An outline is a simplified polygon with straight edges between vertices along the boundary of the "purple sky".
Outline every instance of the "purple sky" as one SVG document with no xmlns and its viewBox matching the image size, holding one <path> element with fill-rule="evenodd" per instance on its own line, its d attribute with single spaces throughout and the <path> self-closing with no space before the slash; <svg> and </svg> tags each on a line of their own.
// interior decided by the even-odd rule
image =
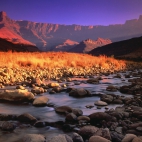
<svg viewBox="0 0 142 142">
<path fill-rule="evenodd" d="M 100 25 L 119 24 L 123 23 L 127 20 L 132 19 L 138 19 L 139 15 L 142 15 L 142 0 L 0 0 L 0 11 L 5 11 L 9 17 L 15 20 L 27 20 L 37 22 L 50 23 L 61 24 L 65 24 L 72 25 L 70 24 L 89 25 Z"/>
</svg>

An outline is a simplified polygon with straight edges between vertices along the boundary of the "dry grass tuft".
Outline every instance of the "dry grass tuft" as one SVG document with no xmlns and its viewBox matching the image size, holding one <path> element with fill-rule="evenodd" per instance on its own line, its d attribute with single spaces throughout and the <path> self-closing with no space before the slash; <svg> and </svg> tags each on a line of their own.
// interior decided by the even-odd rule
<svg viewBox="0 0 142 142">
<path fill-rule="evenodd" d="M 118 70 L 122 68 L 122 67 L 125 68 L 125 62 L 120 60 L 118 60 L 104 56 L 95 57 L 90 55 L 84 54 L 69 53 L 63 52 L 49 52 L 37 53 L 39 52 L 34 53 L 12 52 L 8 51 L 10 52 L 0 52 L 0 66 L 3 67 L 25 67 L 38 68 L 36 67 L 43 68 L 47 68 L 51 69 L 55 68 L 74 67 L 76 68 L 81 67 L 83 68 L 88 67 L 100 67 L 106 69 L 108 69 L 113 66 L 115 67 L 115 70 Z"/>
</svg>

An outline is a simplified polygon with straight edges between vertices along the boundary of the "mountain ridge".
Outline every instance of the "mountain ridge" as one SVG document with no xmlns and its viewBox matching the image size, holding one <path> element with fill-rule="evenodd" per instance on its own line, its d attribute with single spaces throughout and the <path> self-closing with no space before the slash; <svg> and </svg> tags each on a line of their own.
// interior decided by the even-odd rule
<svg viewBox="0 0 142 142">
<path fill-rule="evenodd" d="M 77 45 L 73 48 L 68 51 L 70 52 L 85 53 L 87 53 L 94 49 L 98 47 L 102 47 L 100 46 L 106 45 L 112 43 L 110 39 L 104 39 L 99 37 L 99 38 L 96 39 L 98 40 L 87 39 L 82 41 Z"/>
<path fill-rule="evenodd" d="M 8 17 L 6 13 L 7 12 L 0 12 L 0 37 L 3 38 L 5 37 L 12 41 L 13 40 L 12 38 L 16 39 L 17 36 L 18 42 L 19 42 L 27 44 L 36 45 L 40 50 L 45 51 L 51 51 L 57 46 L 62 43 L 67 39 L 78 42 L 89 38 L 93 40 L 97 39 L 99 37 L 103 38 L 107 38 L 111 40 L 113 42 L 130 38 L 142 35 L 142 15 L 139 16 L 139 19 L 131 20 L 127 20 L 124 24 L 120 24 L 104 26 L 99 25 L 91 26 L 71 25 L 65 25 L 46 23 L 39 23 L 30 21 L 22 20 L 13 20 Z M 4 31 L 5 30 L 8 34 L 8 31 L 11 35 L 12 36 L 3 35 Z"/>
</svg>

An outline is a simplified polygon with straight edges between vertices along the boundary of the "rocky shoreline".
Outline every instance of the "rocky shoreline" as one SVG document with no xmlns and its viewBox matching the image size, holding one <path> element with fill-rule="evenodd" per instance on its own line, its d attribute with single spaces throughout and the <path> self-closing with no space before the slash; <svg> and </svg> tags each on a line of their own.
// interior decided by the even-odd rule
<svg viewBox="0 0 142 142">
<path fill-rule="evenodd" d="M 114 68 L 110 71 L 105 69 L 99 68 L 91 68 L 93 69 L 86 68 L 82 69 L 82 68 L 77 69 L 73 68 L 67 69 L 55 69 L 51 70 L 43 69 L 44 70 L 39 69 L 33 70 L 29 68 L 16 68 L 12 69 L 4 67 L 5 68 L 0 68 L 0 100 L 12 103 L 26 102 L 36 107 L 43 107 L 47 106 L 53 108 L 55 112 L 63 116 L 64 116 L 64 121 L 59 121 L 53 122 L 43 121 L 39 118 L 37 118 L 29 113 L 24 113 L 16 115 L 14 114 L 4 114 L 0 113 L 0 131 L 14 133 L 15 130 L 21 128 L 35 127 L 39 129 L 44 127 L 48 130 L 51 127 L 57 128 L 65 132 L 70 132 L 70 135 L 64 134 L 60 134 L 53 137 L 49 140 L 42 134 L 26 134 L 15 142 L 81 142 L 125 142 L 142 142 L 142 69 L 134 69 L 128 72 L 122 68 L 122 70 L 118 72 Z M 69 96 L 76 98 L 93 97 L 97 95 L 101 99 L 93 104 L 98 107 L 98 112 L 95 112 L 89 115 L 84 115 L 83 111 L 79 108 L 74 108 L 66 105 L 58 106 L 53 103 L 48 103 L 49 99 L 48 97 L 42 95 L 42 93 L 46 93 L 47 91 L 50 95 L 62 92 L 67 92 Z M 77 80 L 73 81 L 73 77 L 77 76 L 84 79 L 85 83 L 94 85 L 99 84 L 102 79 L 102 75 L 109 76 L 107 75 L 113 74 L 114 78 L 118 78 L 122 80 L 128 79 L 129 84 L 118 87 L 119 86 L 107 85 L 106 90 L 111 93 L 103 94 L 94 94 L 88 90 L 84 88 L 74 88 L 68 85 L 73 82 L 75 85 L 79 85 L 81 83 Z M 126 94 L 131 94 L 133 97 L 127 97 L 118 95 L 114 95 L 116 91 Z M 107 106 L 111 104 L 118 104 L 122 106 L 114 108 L 109 109 Z M 7 89 L 7 86 L 13 86 L 13 89 Z M 105 112 L 99 111 L 103 107 L 105 108 Z M 85 106 L 89 108 L 87 109 L 92 109 L 93 106 Z M 123 72 L 123 76 L 122 78 L 121 72 Z M 50 78 L 52 81 L 48 82 Z M 98 77 L 94 77 L 95 74 Z"/>
</svg>

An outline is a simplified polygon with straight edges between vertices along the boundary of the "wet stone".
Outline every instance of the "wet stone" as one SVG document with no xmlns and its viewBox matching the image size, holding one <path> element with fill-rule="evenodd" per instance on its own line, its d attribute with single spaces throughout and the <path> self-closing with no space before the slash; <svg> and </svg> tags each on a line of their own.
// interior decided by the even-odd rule
<svg viewBox="0 0 142 142">
<path fill-rule="evenodd" d="M 136 130 L 140 132 L 142 132 L 142 127 L 137 127 Z"/>
</svg>

